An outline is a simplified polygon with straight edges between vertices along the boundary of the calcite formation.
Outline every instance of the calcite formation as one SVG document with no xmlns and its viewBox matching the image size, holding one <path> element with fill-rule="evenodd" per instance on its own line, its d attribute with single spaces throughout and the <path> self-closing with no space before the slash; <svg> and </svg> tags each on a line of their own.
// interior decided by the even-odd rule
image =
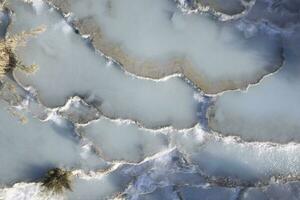
<svg viewBox="0 0 300 200">
<path fill-rule="evenodd" d="M 220 0 L 29 0 L 7 0 L 0 5 L 7 7 L 0 12 L 0 51 L 0 65 L 2 69 L 0 87 L 0 199 L 8 200 L 127 199 L 137 200 L 150 199 L 191 200 L 195 199 L 238 200 L 300 199 L 300 180 L 299 93 L 299 13 L 300 5 L 297 0 L 229 0 L 225 2 Z M 45 31 L 28 38 L 26 45 L 16 46 L 16 36 L 30 36 L 36 27 L 43 27 Z M 18 65 L 9 66 L 11 52 Z M 32 68 L 27 67 L 34 63 L 39 67 L 32 73 L 28 73 Z"/>
</svg>

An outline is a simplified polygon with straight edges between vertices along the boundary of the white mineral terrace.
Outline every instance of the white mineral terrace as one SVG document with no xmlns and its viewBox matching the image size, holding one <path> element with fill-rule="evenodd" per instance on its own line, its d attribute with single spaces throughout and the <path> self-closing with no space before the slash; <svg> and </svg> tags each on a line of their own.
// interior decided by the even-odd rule
<svg viewBox="0 0 300 200">
<path fill-rule="evenodd" d="M 16 33 L 25 30 L 29 30 L 42 25 L 46 25 L 46 32 L 31 40 L 25 48 L 20 49 L 19 55 L 25 63 L 35 63 L 40 66 L 38 71 L 31 75 L 25 74 L 21 71 L 16 70 L 14 76 L 21 84 L 26 86 L 30 85 L 36 89 L 43 104 L 51 107 L 55 107 L 64 104 L 69 96 L 78 95 L 86 97 L 91 101 L 98 102 L 99 108 L 104 114 L 113 118 L 129 118 L 140 122 L 148 127 L 157 127 L 169 125 L 180 128 L 193 126 L 197 121 L 197 101 L 194 97 L 198 92 L 177 76 L 170 77 L 157 81 L 135 77 L 128 74 L 121 70 L 120 67 L 94 52 L 94 51 L 83 38 L 74 33 L 72 29 L 58 13 L 43 3 L 38 0 L 39 5 L 31 5 L 18 1 L 11 6 L 16 13 L 12 19 L 12 24 L 10 28 L 10 34 Z"/>
<path fill-rule="evenodd" d="M 0 79 L 0 200 L 200 200 L 300 200 L 300 93 L 300 52 L 300 3 L 296 0 L 229 0 L 225 2 L 220 0 L 6 0 L 0 9 L 0 51 L 15 36 L 41 27 L 45 28 L 44 32 L 31 36 L 10 55 L 10 64 L 15 68 L 6 71 Z M 0 67 L 4 66 L 5 52 L 0 52 Z M 32 64 L 37 64 L 37 70 L 31 73 L 28 67 Z M 55 169 L 67 174 L 55 177 Z M 57 185 L 64 187 L 61 191 L 57 189 Z"/>
<path fill-rule="evenodd" d="M 251 38 L 246 38 L 243 32 L 238 30 L 238 22 L 230 23 L 221 23 L 205 15 L 188 15 L 181 12 L 171 0 L 125 0 L 121 1 L 115 0 L 88 0 L 84 1 L 76 0 L 59 1 L 49 0 L 66 12 L 71 12 L 79 31 L 85 34 L 90 34 L 96 48 L 121 63 L 126 70 L 136 74 L 153 78 L 160 78 L 175 73 L 182 73 L 207 93 L 216 93 L 224 90 L 240 88 L 259 81 L 263 76 L 278 69 L 282 61 L 280 55 L 281 51 L 280 42 L 275 42 L 280 38 L 268 36 L 257 30 L 252 32 Z"/>
<path fill-rule="evenodd" d="M 277 73 L 264 79 L 260 84 L 249 88 L 246 92 L 233 91 L 225 93 L 218 98 L 210 113 L 211 117 L 210 122 L 210 126 L 216 130 L 222 132 L 226 135 L 238 135 L 247 140 L 282 142 L 300 141 L 300 136 L 299 132 L 300 124 L 300 109 L 299 104 L 300 96 L 298 91 L 300 90 L 299 73 L 300 66 L 299 53 L 300 48 L 299 41 L 299 32 L 300 30 L 296 29 L 294 34 L 284 38 L 286 51 L 285 56 L 285 63 L 282 69 Z"/>
</svg>

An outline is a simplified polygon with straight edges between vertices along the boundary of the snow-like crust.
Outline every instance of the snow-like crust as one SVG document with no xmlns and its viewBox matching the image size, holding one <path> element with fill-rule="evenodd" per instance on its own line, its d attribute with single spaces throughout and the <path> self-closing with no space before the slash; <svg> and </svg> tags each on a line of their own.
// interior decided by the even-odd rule
<svg viewBox="0 0 300 200">
<path fill-rule="evenodd" d="M 249 38 L 245 38 L 242 33 L 235 28 L 237 22 L 221 23 L 217 20 L 211 19 L 207 15 L 197 14 L 186 14 L 176 7 L 175 3 L 171 1 L 138 1 L 134 2 L 118 1 L 112 1 L 108 2 L 104 0 L 98 1 L 91 0 L 83 4 L 76 0 L 61 1 L 57 0 L 48 0 L 66 13 L 72 13 L 74 26 L 83 34 L 90 34 L 94 46 L 106 55 L 121 63 L 125 70 L 141 76 L 153 78 L 160 78 L 176 73 L 180 73 L 184 75 L 200 88 L 207 93 L 216 93 L 231 89 L 244 88 L 251 84 L 258 82 L 264 75 L 276 71 L 282 64 L 280 44 L 275 36 L 267 36 L 259 30 Z M 89 6 L 94 9 L 81 9 L 85 6 Z M 135 6 L 127 7 L 130 3 Z M 152 23 L 143 23 L 150 20 Z M 142 16 L 136 19 L 136 15 Z M 89 10 L 89 13 L 83 12 Z"/>
<path fill-rule="evenodd" d="M 10 75 L 1 78 L 0 96 L 1 148 L 1 181 L 0 199 L 10 200 L 83 199 L 196 199 L 200 196 L 209 199 L 240 199 L 244 200 L 285 199 L 299 199 L 300 163 L 299 155 L 300 147 L 297 137 L 297 131 L 293 132 L 293 128 L 298 122 L 297 96 L 299 52 L 298 38 L 295 27 L 286 29 L 276 21 L 272 21 L 273 30 L 268 24 L 263 29 L 261 22 L 248 18 L 246 14 L 237 26 L 249 37 L 255 36 L 257 26 L 271 35 L 280 34 L 284 36 L 283 42 L 286 62 L 282 69 L 266 77 L 257 84 L 247 88 L 247 92 L 233 91 L 221 93 L 217 97 L 210 98 L 195 90 L 191 89 L 192 85 L 185 85 L 183 89 L 191 91 L 188 96 L 198 104 L 196 115 L 201 122 L 190 128 L 179 129 L 176 122 L 171 126 L 167 123 L 163 123 L 164 128 L 158 128 L 157 124 L 151 129 L 133 116 L 112 116 L 102 110 L 97 96 L 89 95 L 79 95 L 75 91 L 66 96 L 51 108 L 46 104 L 40 92 L 45 92 L 46 84 L 41 81 L 36 84 L 18 85 Z M 72 169 L 72 191 L 67 191 L 61 195 L 47 194 L 39 181 L 43 174 L 51 165 Z M 56 13 L 55 9 L 51 9 L 41 0 L 28 0 L 26 5 L 12 0 L 12 8 L 15 3 L 21 7 L 15 7 L 15 22 L 16 32 L 41 24 L 34 20 L 19 22 L 17 16 L 21 13 L 22 5 L 39 16 L 43 16 L 45 12 Z M 223 135 L 206 129 L 206 110 L 211 101 L 215 102 L 208 115 L 210 128 L 224 120 L 218 109 L 235 114 L 238 118 L 234 125 L 237 129 L 240 137 Z M 44 23 L 50 23 L 50 32 L 58 30 L 68 41 L 72 35 L 74 29 L 64 21 L 69 18 L 57 15 L 58 22 L 52 26 L 50 18 L 45 17 Z M 148 81 L 152 84 L 159 84 L 158 90 L 164 84 L 160 82 L 171 82 L 170 87 L 178 88 L 181 78 L 174 76 L 158 80 L 145 79 L 122 71 L 122 76 L 139 80 L 141 85 Z M 265 125 L 257 126 L 255 119 L 241 106 L 246 98 L 247 105 L 256 105 L 258 109 L 250 113 L 260 117 Z M 277 7 L 286 9 L 290 12 L 295 12 L 297 3 L 292 0 L 285 0 Z M 55 39 L 41 48 L 48 56 L 55 56 Z M 250 124 L 240 123 L 244 119 L 250 121 L 258 131 L 253 135 L 243 133 Z M 265 120 L 281 121 L 281 126 L 268 126 Z M 39 38 L 29 41 L 28 49 L 32 48 L 32 43 L 37 42 Z M 106 66 L 108 60 L 104 59 L 105 67 L 118 66 L 113 61 L 109 61 L 113 66 Z M 22 83 L 31 78 L 23 76 L 18 83 Z M 277 119 L 278 113 L 285 116 L 287 120 Z M 276 99 L 275 103 L 266 102 L 266 96 L 272 100 Z M 48 60 L 39 66 L 41 71 L 47 64 Z M 53 76 L 51 81 L 62 83 Z M 20 51 L 21 59 L 24 59 L 24 52 Z M 141 108 L 140 113 L 150 111 Z M 181 114 L 181 110 L 177 109 L 176 114 Z M 286 135 L 281 134 L 282 130 L 286 130 Z M 45 84 L 44 88 L 30 86 L 39 86 Z M 294 110 L 286 108 L 285 103 Z M 274 107 L 276 102 L 281 108 Z M 263 99 L 259 105 L 257 99 Z M 289 142 L 286 145 L 277 142 Z M 26 182 L 34 179 L 38 182 Z M 69 73 L 62 73 L 64 78 Z M 78 36 L 79 42 L 84 39 Z M 7 24 L 3 23 L 3 31 Z M 243 108 L 236 110 L 235 106 Z M 243 119 L 243 112 L 247 113 Z M 46 73 L 51 73 L 50 68 Z M 67 45 L 65 51 L 69 50 Z"/>
</svg>

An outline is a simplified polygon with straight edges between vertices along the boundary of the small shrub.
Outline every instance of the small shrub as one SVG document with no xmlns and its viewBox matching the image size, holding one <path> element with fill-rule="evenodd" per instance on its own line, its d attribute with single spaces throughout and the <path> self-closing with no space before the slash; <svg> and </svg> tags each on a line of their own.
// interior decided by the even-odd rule
<svg viewBox="0 0 300 200">
<path fill-rule="evenodd" d="M 7 5 L 7 0 L 0 0 L 0 10 L 2 10 L 2 11 L 7 9 L 6 3 Z"/>
<path fill-rule="evenodd" d="M 42 181 L 42 187 L 43 185 L 46 189 L 47 190 L 53 192 L 57 194 L 62 193 L 66 190 L 71 190 L 71 172 L 59 168 L 56 168 L 49 170 Z"/>
<path fill-rule="evenodd" d="M 18 68 L 28 73 L 31 73 L 35 71 L 37 67 L 36 65 L 32 65 L 28 66 L 23 65 L 17 58 L 15 51 L 18 46 L 24 46 L 25 42 L 28 37 L 36 35 L 44 31 L 46 29 L 43 27 L 41 27 L 28 32 L 23 32 L 19 34 L 9 37 L 0 40 L 0 76 L 4 75 L 10 71 L 15 68 Z"/>
<path fill-rule="evenodd" d="M 8 72 L 12 69 L 12 67 L 16 65 L 16 62 L 15 57 L 12 52 L 10 48 L 6 46 L 6 45 L 4 41 L 0 41 L 0 75 L 2 76 Z"/>
</svg>

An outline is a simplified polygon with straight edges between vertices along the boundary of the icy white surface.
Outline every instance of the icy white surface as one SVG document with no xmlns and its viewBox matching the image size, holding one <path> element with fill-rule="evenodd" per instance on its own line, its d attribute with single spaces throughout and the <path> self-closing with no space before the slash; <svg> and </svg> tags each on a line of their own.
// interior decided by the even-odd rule
<svg viewBox="0 0 300 200">
<path fill-rule="evenodd" d="M 41 101 L 47 106 L 53 107 L 63 105 L 70 96 L 77 95 L 88 97 L 90 101 L 98 102 L 99 108 L 104 114 L 113 118 L 129 118 L 140 122 L 147 127 L 157 127 L 169 125 L 180 128 L 185 127 L 189 127 L 196 123 L 197 119 L 196 115 L 198 102 L 193 97 L 194 93 L 198 93 L 181 79 L 177 77 L 170 77 L 160 81 L 156 81 L 139 78 L 124 73 L 116 64 L 110 63 L 105 59 L 94 52 L 82 38 L 74 33 L 72 29 L 57 12 L 41 2 L 38 13 L 31 5 L 23 3 L 19 1 L 13 1 L 11 6 L 16 13 L 13 18 L 12 24 L 10 28 L 10 34 L 16 33 L 25 30 L 29 30 L 41 25 L 46 25 L 47 29 L 46 32 L 31 40 L 25 48 L 20 50 L 19 55 L 25 63 L 32 63 L 33 60 L 40 68 L 35 74 L 29 75 L 16 70 L 14 74 L 16 79 L 23 85 L 35 87 Z"/>
<path fill-rule="evenodd" d="M 26 123 L 21 123 L 16 116 L 9 112 L 8 107 L 4 102 L 1 102 L 0 117 L 1 128 L 0 133 L 0 155 L 1 159 L 0 172 L 0 184 L 10 184 L 22 180 L 33 180 L 40 177 L 48 168 L 57 167 L 92 169 L 105 167 L 105 163 L 92 152 L 87 152 L 84 157 L 82 155 L 83 149 L 78 139 L 76 139 L 75 134 L 72 130 L 65 121 L 58 118 L 57 117 L 56 122 L 43 122 L 26 115 L 24 116 L 28 118 Z"/>
<path fill-rule="evenodd" d="M 181 132 L 173 137 L 173 142 L 180 151 L 185 154 L 188 161 L 198 166 L 204 173 L 212 176 L 229 177 L 247 181 L 264 181 L 273 176 L 284 175 L 282 176 L 293 175 L 298 175 L 300 171 L 299 164 L 300 160 L 297 156 L 300 150 L 300 146 L 296 144 L 278 145 L 268 144 L 253 142 L 255 143 L 244 143 L 232 137 L 224 138 L 212 134 L 204 133 L 201 129 L 195 128 L 185 133 Z"/>
<path fill-rule="evenodd" d="M 300 90 L 299 73 L 300 62 L 299 57 L 299 30 L 296 30 L 294 34 L 285 37 L 285 63 L 282 69 L 278 73 L 266 78 L 258 85 L 251 87 L 245 92 L 234 91 L 226 93 L 219 97 L 212 109 L 211 115 L 210 126 L 214 129 L 227 135 L 228 134 L 240 135 L 243 139 L 250 140 L 281 142 L 300 141 L 300 134 L 299 130 L 300 126 L 300 112 L 299 101 L 300 97 L 298 91 Z"/>
<path fill-rule="evenodd" d="M 47 28 L 45 32 L 28 40 L 27 45 L 17 49 L 18 60 L 25 64 L 38 63 L 38 71 L 29 74 L 18 68 L 0 78 L 0 200 L 100 200 L 104 199 L 157 200 L 163 199 L 182 200 L 204 199 L 223 200 L 300 200 L 300 184 L 299 103 L 299 31 L 297 27 L 299 4 L 294 0 L 273 1 L 269 0 L 246 1 L 232 0 L 225 4 L 218 0 L 197 2 L 210 7 L 208 11 L 188 6 L 197 1 L 149 0 L 138 1 L 74 0 L 11 0 L 0 13 L 0 37 L 4 37 L 9 21 L 8 36 L 43 25 Z M 65 190 L 61 195 L 46 191 L 41 182 L 44 173 L 54 167 L 64 168 L 71 171 L 71 190 Z M 220 85 L 227 89 L 232 86 L 246 86 L 252 81 L 256 82 L 267 74 L 262 80 L 243 91 L 229 91 L 208 97 L 198 89 L 194 78 L 209 80 L 209 86 L 221 80 Z M 138 60 L 139 67 L 121 66 L 105 56 L 110 56 L 120 61 L 101 46 L 101 42 L 116 47 L 116 52 L 130 54 L 132 60 L 126 64 L 134 64 Z M 191 82 L 178 75 L 166 76 L 171 73 L 169 66 L 178 67 L 176 72 L 186 72 Z M 152 61 L 163 65 L 155 65 L 160 70 L 167 70 L 160 74 L 151 67 Z M 268 64 L 281 63 L 284 58 L 284 65 L 275 73 L 268 74 L 280 67 Z M 157 80 L 135 76 L 137 75 L 149 76 L 153 78 L 166 77 Z M 205 65 L 186 65 L 187 61 Z M 176 56 L 175 66 L 168 62 Z M 45 1 L 61 6 L 56 9 Z M 63 15 L 69 9 L 75 12 Z M 93 48 L 103 50 L 104 55 Z M 146 66 L 144 60 L 152 60 Z M 90 37 L 82 34 L 89 33 Z"/>
<path fill-rule="evenodd" d="M 276 70 L 281 65 L 280 54 L 280 44 L 274 41 L 278 38 L 268 36 L 258 31 L 249 38 L 245 38 L 243 34 L 237 30 L 234 23 L 223 24 L 204 15 L 187 15 L 181 12 L 173 1 L 165 0 L 126 0 L 122 1 L 94 0 L 81 1 L 75 0 L 61 1 L 49 0 L 62 7 L 69 7 L 65 12 L 71 12 L 77 18 L 88 25 L 78 23 L 81 31 L 92 36 L 95 46 L 105 53 L 123 64 L 125 69 L 137 74 L 159 78 L 169 74 L 180 72 L 184 74 L 205 92 L 214 93 L 229 89 L 245 87 L 250 83 L 256 82 L 264 75 Z M 102 31 L 97 36 L 94 30 Z"/>
<path fill-rule="evenodd" d="M 129 121 L 113 120 L 102 117 L 99 120 L 92 122 L 86 126 L 79 128 L 78 132 L 79 131 L 83 137 L 87 138 L 92 141 L 99 151 L 102 157 L 111 160 L 117 160 L 133 162 L 137 162 L 141 161 L 147 157 L 164 150 L 168 148 L 168 140 L 167 136 L 159 132 L 153 132 L 140 128 L 135 124 Z"/>
<path fill-rule="evenodd" d="M 130 121 L 111 120 L 103 118 L 84 126 L 80 126 L 78 130 L 82 137 L 87 138 L 92 141 L 104 159 L 113 160 L 135 162 L 140 161 L 154 154 L 173 147 L 184 153 L 189 161 L 197 166 L 206 174 L 211 176 L 228 177 L 235 178 L 247 181 L 264 181 L 273 176 L 277 176 L 300 175 L 300 160 L 297 155 L 300 153 L 300 145 L 296 144 L 276 145 L 265 143 L 254 142 L 250 143 L 244 143 L 233 137 L 223 138 L 213 133 L 208 133 L 204 131 L 198 126 L 191 129 L 178 131 L 168 128 L 153 131 L 153 130 L 142 128 Z"/>
<path fill-rule="evenodd" d="M 0 190 L 0 197 L 9 200 L 32 200 L 44 200 L 49 199 L 53 200 L 62 199 L 87 199 L 91 200 L 106 199 L 178 199 L 197 199 L 204 196 L 207 199 L 215 199 L 226 200 L 231 199 L 256 200 L 279 199 L 291 199 L 296 200 L 299 196 L 298 187 L 299 189 L 299 182 L 279 183 L 272 182 L 266 186 L 258 186 L 247 188 L 242 187 L 232 188 L 225 187 L 216 183 L 211 183 L 192 169 L 187 167 L 178 152 L 174 151 L 170 151 L 159 155 L 159 157 L 153 157 L 137 165 L 119 165 L 107 172 L 103 173 L 99 172 L 91 175 L 83 173 L 82 171 L 73 171 L 73 183 L 72 181 L 73 192 L 68 192 L 62 195 L 46 195 L 41 192 L 43 188 L 37 183 L 23 183 L 15 184 L 13 187 Z"/>
<path fill-rule="evenodd" d="M 89 105 L 79 97 L 77 96 L 73 96 L 75 97 L 70 98 L 63 107 L 59 107 L 57 110 L 57 113 L 62 116 L 76 124 L 85 124 L 93 120 L 95 120 L 99 118 L 101 114 L 99 110 L 94 107 L 90 105 Z"/>
</svg>

